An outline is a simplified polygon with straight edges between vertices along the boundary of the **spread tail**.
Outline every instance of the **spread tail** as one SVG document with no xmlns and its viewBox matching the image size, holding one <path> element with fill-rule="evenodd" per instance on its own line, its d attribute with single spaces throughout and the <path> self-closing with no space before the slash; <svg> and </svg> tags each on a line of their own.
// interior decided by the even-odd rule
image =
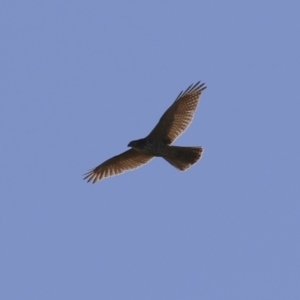
<svg viewBox="0 0 300 300">
<path fill-rule="evenodd" d="M 162 157 L 169 162 L 172 165 L 178 169 L 182 171 L 186 170 L 194 164 L 200 159 L 204 149 L 201 147 L 186 147 L 174 146 L 170 146 L 170 152 L 166 155 Z"/>
</svg>

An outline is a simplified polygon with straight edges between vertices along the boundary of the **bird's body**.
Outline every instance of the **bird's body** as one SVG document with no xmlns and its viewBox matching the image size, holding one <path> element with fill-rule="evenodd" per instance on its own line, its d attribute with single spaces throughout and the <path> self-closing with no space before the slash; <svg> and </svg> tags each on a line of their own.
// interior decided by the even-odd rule
<svg viewBox="0 0 300 300">
<path fill-rule="evenodd" d="M 143 139 L 136 140 L 129 143 L 128 146 L 131 147 L 138 152 L 149 154 L 156 157 L 162 157 L 170 152 L 170 146 L 160 141 L 152 140 L 147 138 L 143 138 Z"/>
<path fill-rule="evenodd" d="M 203 147 L 189 147 L 171 146 L 159 141 L 152 140 L 147 138 L 142 139 L 131 142 L 127 145 L 136 151 L 144 154 L 148 154 L 155 157 L 162 157 L 170 163 L 177 168 L 182 171 L 186 169 L 197 161 L 200 157 L 203 151 Z"/>
<path fill-rule="evenodd" d="M 187 169 L 199 160 L 203 152 L 203 147 L 189 147 L 171 146 L 172 142 L 181 134 L 184 132 L 192 120 L 201 94 L 206 87 L 199 82 L 189 87 L 185 92 L 181 92 L 175 101 L 163 115 L 155 127 L 148 136 L 142 139 L 131 141 L 127 146 L 132 148 L 126 151 L 121 154 L 111 158 L 86 174 L 85 179 L 94 183 L 97 181 L 107 177 L 120 174 L 126 171 L 135 169 L 150 161 L 154 157 L 162 157 L 175 167 L 182 171 Z"/>
</svg>

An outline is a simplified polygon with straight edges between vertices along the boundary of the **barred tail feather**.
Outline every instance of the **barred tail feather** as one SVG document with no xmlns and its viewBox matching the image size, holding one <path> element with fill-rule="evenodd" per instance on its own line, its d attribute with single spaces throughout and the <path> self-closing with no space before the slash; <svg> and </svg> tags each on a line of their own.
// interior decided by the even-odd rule
<svg viewBox="0 0 300 300">
<path fill-rule="evenodd" d="M 169 162 L 172 165 L 178 169 L 182 171 L 186 170 L 194 164 L 200 159 L 204 149 L 201 147 L 186 147 L 174 146 L 170 146 L 170 152 L 166 155 L 162 157 Z"/>
</svg>

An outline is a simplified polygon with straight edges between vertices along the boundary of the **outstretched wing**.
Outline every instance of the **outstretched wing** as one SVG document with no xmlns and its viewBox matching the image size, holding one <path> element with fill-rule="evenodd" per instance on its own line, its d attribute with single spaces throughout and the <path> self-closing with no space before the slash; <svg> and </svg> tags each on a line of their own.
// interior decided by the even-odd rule
<svg viewBox="0 0 300 300">
<path fill-rule="evenodd" d="M 140 153 L 133 149 L 131 149 L 109 159 L 98 166 L 92 170 L 85 174 L 84 180 L 87 179 L 87 182 L 95 183 L 99 180 L 112 176 L 121 174 L 121 173 L 135 169 L 150 161 L 154 157 L 152 156 Z"/>
<path fill-rule="evenodd" d="M 200 84 L 200 80 L 199 82 L 195 84 L 188 87 L 186 91 L 180 93 L 175 101 L 167 110 L 160 119 L 158 123 L 155 127 L 147 137 L 148 138 L 154 140 L 161 141 L 167 144 L 170 144 L 184 132 L 191 122 L 198 104 L 200 96 L 202 92 L 206 87 L 204 83 Z"/>
</svg>

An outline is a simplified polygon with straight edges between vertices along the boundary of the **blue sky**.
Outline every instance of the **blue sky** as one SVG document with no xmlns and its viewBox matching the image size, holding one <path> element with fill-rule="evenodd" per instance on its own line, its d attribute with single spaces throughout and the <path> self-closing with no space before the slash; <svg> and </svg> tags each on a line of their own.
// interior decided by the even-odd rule
<svg viewBox="0 0 300 300">
<path fill-rule="evenodd" d="M 299 119 L 300 105 L 299 76 L 300 72 L 299 5 L 298 1 L 171 1 L 85 1 L 2 1 L 0 13 L 1 46 L 0 51 L 1 140 L 0 237 L 0 299 L 153 299 L 300 299 L 300 254 Z M 200 80 L 207 84 L 192 125 L 174 144 L 203 146 L 205 150 L 202 160 L 186 172 L 180 172 L 158 157 L 138 170 L 104 180 L 94 185 L 82 181 L 82 174 L 109 158 L 126 150 L 129 141 L 146 136 L 181 90 Z"/>
</svg>

